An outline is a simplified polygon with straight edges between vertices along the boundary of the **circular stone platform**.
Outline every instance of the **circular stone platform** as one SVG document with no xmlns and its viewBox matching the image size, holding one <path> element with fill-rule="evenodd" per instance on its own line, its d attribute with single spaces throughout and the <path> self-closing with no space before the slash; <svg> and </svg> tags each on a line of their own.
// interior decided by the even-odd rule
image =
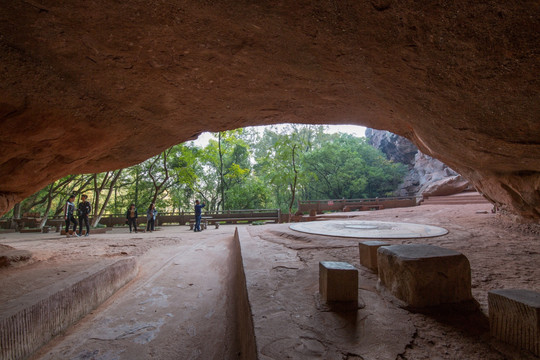
<svg viewBox="0 0 540 360">
<path fill-rule="evenodd" d="M 420 224 L 392 222 L 371 221 L 349 220 L 331 220 L 329 221 L 321 221 L 297 223 L 290 225 L 290 229 L 301 232 L 320 235 L 324 235 L 340 237 L 363 238 L 375 239 L 384 238 L 388 239 L 397 238 L 421 238 L 441 236 L 447 234 L 449 230 L 439 227 Z"/>
</svg>

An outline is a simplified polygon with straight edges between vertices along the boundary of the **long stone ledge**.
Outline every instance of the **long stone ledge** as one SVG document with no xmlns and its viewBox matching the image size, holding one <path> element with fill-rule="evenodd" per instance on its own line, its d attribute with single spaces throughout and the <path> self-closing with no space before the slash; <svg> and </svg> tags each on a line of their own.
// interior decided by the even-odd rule
<svg viewBox="0 0 540 360">
<path fill-rule="evenodd" d="M 104 268 L 100 265 L 93 266 L 83 273 L 78 274 L 53 285 L 46 292 L 41 289 L 32 292 L 18 299 L 18 306 L 4 311 L 0 316 L 0 360 L 14 360 L 27 358 L 32 353 L 97 307 L 136 276 L 138 269 L 136 258 L 127 258 L 118 261 Z M 42 294 L 51 294 L 46 297 Z"/>
</svg>

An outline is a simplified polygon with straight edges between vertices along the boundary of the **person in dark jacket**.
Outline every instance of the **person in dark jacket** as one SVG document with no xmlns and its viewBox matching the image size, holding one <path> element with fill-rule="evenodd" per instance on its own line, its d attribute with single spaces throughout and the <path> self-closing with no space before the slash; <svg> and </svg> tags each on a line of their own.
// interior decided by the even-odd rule
<svg viewBox="0 0 540 360">
<path fill-rule="evenodd" d="M 154 203 L 151 203 L 148 209 L 146 214 L 147 216 L 147 226 L 146 231 L 147 231 L 151 232 L 155 230 L 155 220 L 158 212 L 157 211 Z"/>
<path fill-rule="evenodd" d="M 82 232 L 83 222 L 85 223 L 86 231 L 86 232 L 85 236 L 89 236 L 90 229 L 89 222 L 89 215 L 91 212 L 91 206 L 90 202 L 87 201 L 87 195 L 83 194 L 81 197 L 81 201 L 78 206 L 78 211 L 77 209 L 79 220 L 79 231 L 78 235 L 80 236 Z"/>
<path fill-rule="evenodd" d="M 130 230 L 130 234 L 132 231 L 132 226 L 136 234 L 137 232 L 137 220 L 138 214 L 134 204 L 131 204 L 128 210 L 127 211 L 126 216 Z"/>
<path fill-rule="evenodd" d="M 204 203 L 202 204 L 199 203 L 199 200 L 196 200 L 195 205 L 195 224 L 194 231 L 196 232 L 201 231 L 200 226 L 202 215 L 202 208 L 206 206 L 205 205 Z"/>
<path fill-rule="evenodd" d="M 77 222 L 74 216 L 75 208 L 74 202 L 75 200 L 75 195 L 71 195 L 67 201 L 66 202 L 64 208 L 64 218 L 66 223 L 66 227 L 65 229 L 67 238 L 68 237 L 70 237 L 69 230 L 69 228 L 72 222 L 74 224 L 73 229 L 73 234 L 78 237 L 79 236 L 76 231 L 77 229 Z"/>
</svg>

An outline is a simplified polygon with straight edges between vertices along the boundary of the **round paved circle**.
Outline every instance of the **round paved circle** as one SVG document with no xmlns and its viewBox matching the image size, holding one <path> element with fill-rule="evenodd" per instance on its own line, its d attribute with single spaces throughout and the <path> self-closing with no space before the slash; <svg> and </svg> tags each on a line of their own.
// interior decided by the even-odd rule
<svg viewBox="0 0 540 360">
<path fill-rule="evenodd" d="M 340 237 L 365 238 L 373 239 L 384 238 L 390 239 L 393 238 L 421 238 L 441 236 L 447 234 L 449 230 L 439 227 L 420 224 L 392 222 L 350 220 L 332 220 L 328 221 L 320 221 L 296 223 L 290 225 L 290 229 L 301 232 L 320 235 L 324 235 Z"/>
<path fill-rule="evenodd" d="M 371 225 L 345 225 L 345 228 L 358 229 L 366 230 L 377 229 L 378 227 L 379 226 Z"/>
</svg>

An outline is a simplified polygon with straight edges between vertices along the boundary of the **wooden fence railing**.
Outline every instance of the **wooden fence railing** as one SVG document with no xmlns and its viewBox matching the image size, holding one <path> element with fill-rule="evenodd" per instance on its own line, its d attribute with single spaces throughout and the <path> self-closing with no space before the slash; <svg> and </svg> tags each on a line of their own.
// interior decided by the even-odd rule
<svg viewBox="0 0 540 360">
<path fill-rule="evenodd" d="M 211 218 L 213 222 L 218 221 L 227 222 L 228 219 L 235 219 L 235 221 L 244 221 L 251 222 L 258 219 L 273 220 L 280 223 L 281 215 L 281 210 L 277 209 L 248 209 L 244 210 L 207 211 L 203 211 L 203 216 Z M 156 220 L 156 225 L 173 224 L 183 225 L 194 219 L 195 215 L 194 211 L 174 213 L 158 213 Z M 99 223 L 108 227 L 126 224 L 126 218 L 125 213 L 120 214 L 110 214 L 102 216 Z M 18 227 L 21 228 L 27 227 L 32 228 L 39 227 L 41 220 L 38 214 L 33 214 L 36 216 L 17 219 Z M 63 216 L 49 217 L 45 225 L 46 226 L 62 227 L 65 223 Z M 9 228 L 12 219 L 2 219 L 0 222 L 0 228 Z M 142 210 L 138 217 L 138 223 L 146 223 L 146 212 Z M 91 215 L 89 220 L 92 221 Z"/>
<path fill-rule="evenodd" d="M 354 199 L 340 199 L 318 200 L 312 200 L 298 201 L 298 208 L 300 212 L 307 213 L 313 210 L 319 213 L 326 211 L 343 211 L 366 210 L 377 210 L 386 208 L 409 207 L 417 205 L 417 198 L 413 196 L 411 197 L 398 197 L 376 198 Z"/>
</svg>

